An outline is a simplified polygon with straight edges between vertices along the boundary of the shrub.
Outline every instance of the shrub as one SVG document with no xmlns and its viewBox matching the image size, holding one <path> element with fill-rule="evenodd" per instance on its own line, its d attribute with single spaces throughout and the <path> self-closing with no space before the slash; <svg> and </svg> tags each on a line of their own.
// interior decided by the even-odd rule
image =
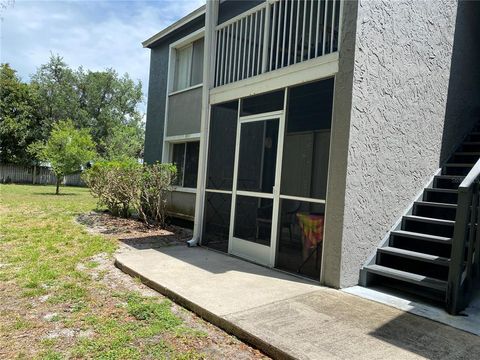
<svg viewBox="0 0 480 360">
<path fill-rule="evenodd" d="M 142 169 L 142 165 L 135 161 L 130 160 L 124 161 L 114 161 L 108 162 L 104 161 L 95 163 L 92 168 L 85 172 L 83 178 L 93 195 L 98 198 L 99 204 L 107 207 L 111 212 L 115 216 L 129 217 L 131 214 L 131 210 L 139 196 L 139 185 Z"/>
<path fill-rule="evenodd" d="M 164 164 L 142 165 L 132 160 L 121 161 L 99 162 L 93 165 L 84 175 L 84 179 L 92 194 L 99 199 L 99 203 L 107 207 L 115 216 L 129 217 L 133 209 L 146 224 L 155 224 L 163 227 L 165 225 L 167 196 L 176 175 L 176 167 L 170 164 Z"/>
<path fill-rule="evenodd" d="M 166 215 L 167 194 L 171 191 L 171 184 L 173 183 L 176 173 L 176 167 L 171 164 L 163 164 L 158 163 L 151 165 L 145 165 L 143 169 L 140 185 L 140 197 L 137 208 L 140 218 L 147 223 L 152 222 L 162 227 L 165 225 Z"/>
</svg>

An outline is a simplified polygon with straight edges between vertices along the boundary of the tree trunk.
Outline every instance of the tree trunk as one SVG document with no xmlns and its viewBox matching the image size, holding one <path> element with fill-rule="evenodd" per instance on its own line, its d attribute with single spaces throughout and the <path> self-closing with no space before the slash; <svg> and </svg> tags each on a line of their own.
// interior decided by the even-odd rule
<svg viewBox="0 0 480 360">
<path fill-rule="evenodd" d="M 59 176 L 57 176 L 56 185 L 56 193 L 54 194 L 58 195 L 59 194 L 59 190 L 61 179 L 61 177 Z"/>
</svg>

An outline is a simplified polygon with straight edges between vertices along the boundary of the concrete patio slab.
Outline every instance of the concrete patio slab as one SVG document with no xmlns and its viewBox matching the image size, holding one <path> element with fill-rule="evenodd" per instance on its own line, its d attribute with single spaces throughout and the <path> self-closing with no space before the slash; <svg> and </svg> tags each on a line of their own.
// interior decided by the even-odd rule
<svg viewBox="0 0 480 360">
<path fill-rule="evenodd" d="M 367 288 L 358 286 L 347 288 L 342 291 L 367 299 L 391 306 L 401 310 L 433 320 L 476 335 L 480 336 L 480 289 L 475 292 L 469 306 L 462 312 L 461 316 L 453 316 L 449 314 L 443 309 L 424 302 L 418 299 L 412 299 L 406 298 L 405 294 L 398 294 L 383 288 Z"/>
<path fill-rule="evenodd" d="M 336 290 L 322 287 L 304 280 L 238 259 L 201 248 L 189 248 L 180 246 L 151 249 L 133 249 L 117 254 L 116 265 L 129 274 L 140 277 L 143 282 L 220 327 L 263 351 L 274 358 L 289 359 L 416 359 L 420 358 L 439 359 L 480 359 L 480 337 L 453 328 L 397 309 Z"/>
</svg>

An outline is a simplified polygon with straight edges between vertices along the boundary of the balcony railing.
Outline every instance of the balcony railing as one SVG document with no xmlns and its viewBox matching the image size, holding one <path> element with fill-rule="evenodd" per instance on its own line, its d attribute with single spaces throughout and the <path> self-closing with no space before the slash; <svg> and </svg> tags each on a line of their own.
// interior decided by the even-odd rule
<svg viewBox="0 0 480 360">
<path fill-rule="evenodd" d="M 238 81 L 335 52 L 339 50 L 340 17 L 343 0 L 270 0 L 216 27 L 216 50 L 215 87 Z"/>
</svg>

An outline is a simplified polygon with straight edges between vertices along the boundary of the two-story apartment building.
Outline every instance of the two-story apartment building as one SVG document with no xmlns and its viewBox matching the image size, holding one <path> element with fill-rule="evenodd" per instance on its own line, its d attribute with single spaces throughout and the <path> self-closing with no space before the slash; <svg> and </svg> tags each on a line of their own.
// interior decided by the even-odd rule
<svg viewBox="0 0 480 360">
<path fill-rule="evenodd" d="M 267 266 L 313 278 L 326 285 L 338 288 L 359 284 L 382 284 L 444 302 L 453 314 L 466 306 L 470 289 L 478 282 L 480 237 L 476 231 L 478 200 L 477 178 L 480 171 L 480 134 L 474 132 L 480 113 L 480 2 L 434 1 L 254 0 L 250 1 L 214 0 L 142 43 L 151 50 L 151 57 L 145 149 L 145 161 L 175 162 L 179 175 L 169 203 L 171 215 L 194 220 L 194 237 L 189 244 L 204 246 Z"/>
</svg>

